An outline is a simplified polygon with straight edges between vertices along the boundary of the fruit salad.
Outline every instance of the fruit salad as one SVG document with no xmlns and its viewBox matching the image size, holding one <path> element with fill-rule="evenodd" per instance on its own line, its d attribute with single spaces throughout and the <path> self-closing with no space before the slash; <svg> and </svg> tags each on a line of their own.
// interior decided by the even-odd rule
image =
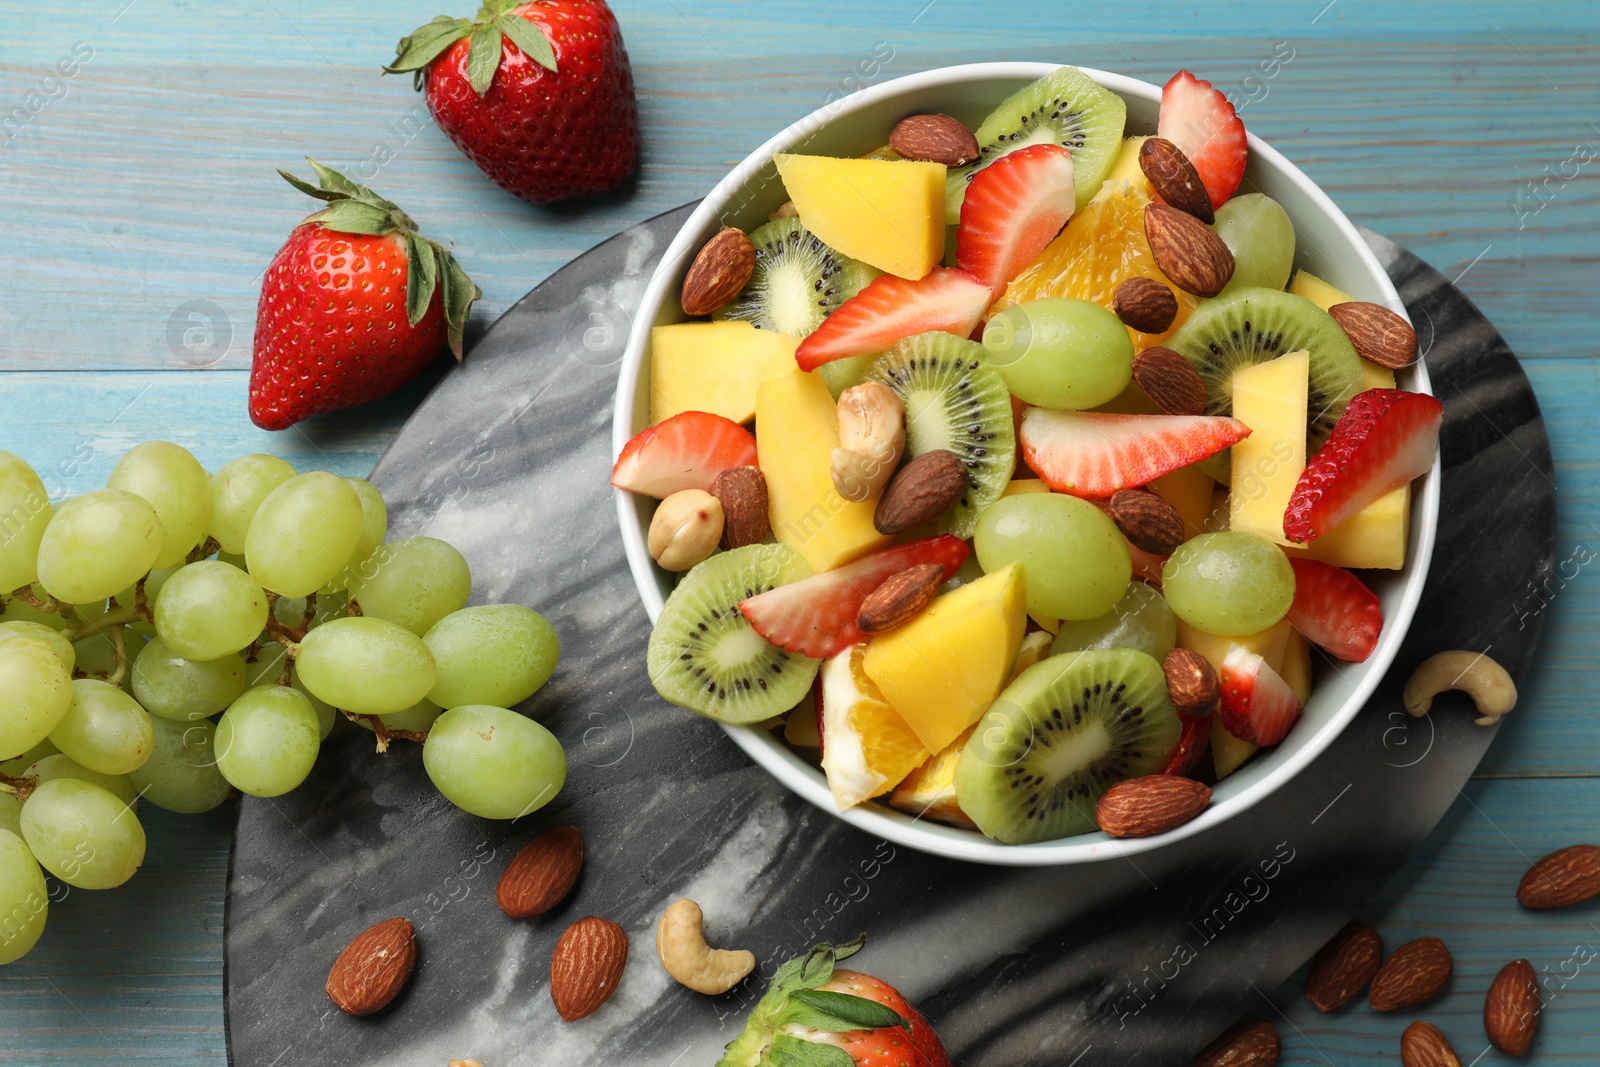
<svg viewBox="0 0 1600 1067">
<path fill-rule="evenodd" d="M 781 153 L 774 160 L 788 199 L 751 233 L 725 227 L 702 248 L 682 279 L 683 322 L 653 328 L 649 347 L 650 425 L 625 446 L 612 471 L 615 487 L 660 500 L 648 531 L 650 555 L 678 578 L 649 638 L 648 675 L 666 700 L 729 724 L 764 724 L 819 765 L 841 810 L 871 800 L 1018 845 L 1100 830 L 1121 835 L 1169 831 L 1174 820 L 1129 818 L 1130 797 L 1182 794 L 1191 819 L 1210 797 L 1207 788 L 1119 787 L 1114 821 L 1096 806 L 1111 787 L 1140 778 L 1184 776 L 1210 785 L 1293 732 L 1314 684 L 1313 657 L 1360 662 L 1375 650 L 1384 622 L 1381 601 L 1359 574 L 1405 567 L 1412 481 L 1432 468 L 1443 409 L 1433 397 L 1396 388 L 1395 371 L 1416 361 L 1416 336 L 1404 318 L 1295 268 L 1295 227 L 1282 206 L 1260 193 L 1241 193 L 1248 143 L 1235 109 L 1208 83 L 1182 70 L 1164 87 L 1154 136 L 1129 136 L 1123 100 L 1075 68 L 1062 67 L 1006 99 L 973 131 L 946 115 L 909 115 L 852 159 Z"/>
</svg>

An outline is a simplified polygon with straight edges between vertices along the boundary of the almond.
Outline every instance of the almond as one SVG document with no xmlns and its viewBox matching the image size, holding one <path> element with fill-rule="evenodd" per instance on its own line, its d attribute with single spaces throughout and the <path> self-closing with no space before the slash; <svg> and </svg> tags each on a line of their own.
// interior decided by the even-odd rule
<svg viewBox="0 0 1600 1067">
<path fill-rule="evenodd" d="M 958 502 L 969 489 L 970 476 L 965 466 L 954 453 L 942 449 L 928 452 L 914 458 L 897 472 L 888 483 L 875 511 L 874 526 L 881 534 L 898 534 L 940 516 Z"/>
<path fill-rule="evenodd" d="M 626 932 L 617 924 L 605 919 L 591 916 L 578 920 L 563 933 L 552 953 L 550 991 L 553 1002 L 562 1018 L 569 1022 L 583 1018 L 597 1010 L 614 991 L 625 968 L 629 946 Z"/>
<path fill-rule="evenodd" d="M 1128 541 L 1144 551 L 1162 556 L 1170 555 L 1184 540 L 1185 529 L 1182 517 L 1173 505 L 1155 493 L 1141 489 L 1119 490 L 1112 496 L 1108 504 L 1109 514 Z"/>
<path fill-rule="evenodd" d="M 865 634 L 881 633 L 898 627 L 917 615 L 935 598 L 944 579 L 944 567 L 939 564 L 922 564 L 896 574 L 886 580 L 864 600 L 858 614 L 857 626 Z"/>
<path fill-rule="evenodd" d="M 1578 844 L 1561 849 L 1546 856 L 1534 863 L 1522 878 L 1517 891 L 1518 902 L 1524 907 L 1539 910 L 1563 907 L 1589 900 L 1600 894 L 1600 846 Z"/>
<path fill-rule="evenodd" d="M 1404 318 L 1382 305 L 1366 302 L 1347 302 L 1331 306 L 1328 311 L 1344 331 L 1359 355 L 1384 367 L 1398 370 L 1416 361 L 1418 343 L 1414 329 Z"/>
<path fill-rule="evenodd" d="M 1135 356 L 1132 365 L 1133 377 L 1150 400 L 1167 415 L 1204 415 L 1208 395 L 1205 383 L 1193 365 L 1184 357 L 1171 349 L 1155 346 L 1144 350 Z"/>
<path fill-rule="evenodd" d="M 770 527 L 768 487 L 763 472 L 755 465 L 727 469 L 717 476 L 709 491 L 721 502 L 724 512 L 724 526 L 720 544 L 725 551 L 764 542 Z"/>
<path fill-rule="evenodd" d="M 1145 333 L 1162 333 L 1170 327 L 1178 310 L 1177 299 L 1169 287 L 1157 280 L 1140 276 L 1127 278 L 1118 285 L 1113 295 L 1113 310 L 1124 324 L 1135 330 Z"/>
<path fill-rule="evenodd" d="M 1193 819 L 1207 807 L 1213 790 L 1202 783 L 1182 776 L 1157 774 L 1130 779 L 1115 784 L 1100 797 L 1096 805 L 1096 820 L 1101 830 L 1110 836 L 1122 838 L 1150 836 L 1168 831 Z"/>
<path fill-rule="evenodd" d="M 1275 1029 L 1265 1020 L 1241 1024 L 1224 1034 L 1201 1052 L 1193 1062 L 1195 1067 L 1271 1067 L 1279 1062 L 1280 1044 Z"/>
<path fill-rule="evenodd" d="M 397 917 L 376 924 L 354 938 L 340 954 L 331 968 L 326 984 L 327 993 L 339 1009 L 353 1016 L 367 1016 L 379 1011 L 388 1005 L 404 987 L 413 973 L 417 954 L 413 924 L 405 918 Z"/>
<path fill-rule="evenodd" d="M 1168 205 L 1193 216 L 1208 226 L 1215 221 L 1215 214 L 1209 193 L 1192 162 L 1173 142 L 1160 137 L 1151 137 L 1141 145 L 1138 160 L 1141 169 L 1155 194 Z"/>
<path fill-rule="evenodd" d="M 1156 265 L 1165 276 L 1184 291 L 1203 297 L 1216 296 L 1226 285 L 1234 272 L 1234 258 L 1228 247 L 1214 231 L 1190 214 L 1164 204 L 1151 203 L 1145 208 L 1144 229 Z"/>
<path fill-rule="evenodd" d="M 1436 995 L 1448 981 L 1453 971 L 1453 959 L 1441 939 L 1425 936 L 1402 945 L 1384 962 L 1372 980 L 1369 995 L 1369 1003 L 1377 1011 L 1388 1012 L 1421 1004 Z"/>
<path fill-rule="evenodd" d="M 890 146 L 897 154 L 909 160 L 942 163 L 950 167 L 964 165 L 978 158 L 979 147 L 973 133 L 958 120 L 943 114 L 924 114 L 909 117 L 900 121 L 891 132 Z"/>
<path fill-rule="evenodd" d="M 1333 1011 L 1351 1000 L 1367 987 L 1381 966 L 1383 949 L 1381 937 L 1375 930 L 1359 922 L 1351 921 L 1322 948 L 1313 960 L 1305 986 L 1305 997 L 1319 1010 L 1325 1012 Z"/>
<path fill-rule="evenodd" d="M 1175 708 L 1182 714 L 1194 717 L 1208 715 L 1218 706 L 1220 687 L 1216 669 L 1200 654 L 1190 649 L 1174 648 L 1164 657 L 1163 666 L 1169 695 Z"/>
<path fill-rule="evenodd" d="M 689 315 L 706 315 L 724 306 L 745 287 L 753 273 L 756 255 L 754 246 L 745 233 L 736 228 L 726 227 L 713 236 L 702 248 L 690 266 L 683 283 L 681 302 L 684 312 Z"/>
<path fill-rule="evenodd" d="M 504 870 L 497 885 L 496 900 L 501 909 L 509 916 L 516 919 L 531 918 L 545 913 L 561 902 L 572 889 L 583 864 L 584 848 L 581 831 L 573 826 L 560 826 L 536 837 L 521 849 Z"/>
<path fill-rule="evenodd" d="M 1529 1050 L 1538 1026 L 1542 1005 L 1536 976 L 1528 959 L 1519 959 L 1508 964 L 1499 971 L 1486 996 L 1484 1011 L 1484 1027 L 1491 1044 L 1502 1053 L 1517 1057 L 1525 1056 Z"/>
<path fill-rule="evenodd" d="M 1403 1067 L 1461 1067 L 1461 1063 L 1447 1039 L 1435 1025 L 1424 1021 L 1415 1021 L 1404 1031 L 1401 1041 L 1401 1060 Z"/>
</svg>

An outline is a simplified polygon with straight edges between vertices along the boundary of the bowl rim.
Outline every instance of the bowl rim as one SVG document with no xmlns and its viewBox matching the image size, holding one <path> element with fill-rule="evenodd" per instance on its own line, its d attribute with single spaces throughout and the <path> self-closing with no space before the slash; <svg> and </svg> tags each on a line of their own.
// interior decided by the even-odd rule
<svg viewBox="0 0 1600 1067">
<path fill-rule="evenodd" d="M 746 754 L 799 796 L 851 825 L 899 845 L 950 858 L 1007 867 L 1061 866 L 1130 856 L 1162 848 L 1204 832 L 1255 806 L 1300 773 L 1348 727 L 1384 678 L 1412 624 L 1431 563 L 1438 522 L 1441 458 L 1436 450 L 1432 468 L 1413 487 L 1412 502 L 1415 545 L 1396 604 L 1370 657 L 1357 666 L 1366 672 L 1340 706 L 1319 729 L 1260 778 L 1231 796 L 1212 803 L 1198 818 L 1155 837 L 1118 839 L 1096 832 L 1041 843 L 1014 845 L 993 841 L 972 830 L 943 825 L 871 802 L 839 812 L 821 771 L 801 758 L 764 726 L 719 724 Z M 1033 81 L 1066 64 L 1016 61 L 967 64 L 934 68 L 879 83 L 816 109 L 768 139 L 718 182 L 691 214 L 668 247 L 643 292 L 620 368 L 613 419 L 613 459 L 637 432 L 633 419 L 649 335 L 661 303 L 697 248 L 699 237 L 731 199 L 780 152 L 790 148 L 841 116 L 861 111 L 906 93 L 979 81 Z M 1341 210 L 1317 184 L 1263 140 L 1247 131 L 1249 154 L 1284 176 L 1315 204 L 1355 252 L 1376 283 L 1387 307 L 1406 317 L 1406 309 L 1380 261 Z M 631 492 L 615 489 L 615 502 L 631 576 L 652 625 L 664 606 Z M 1138 79 L 1089 67 L 1077 68 L 1119 96 L 1159 102 L 1161 87 Z M 1424 360 L 1412 365 L 1412 391 L 1433 393 Z"/>
</svg>

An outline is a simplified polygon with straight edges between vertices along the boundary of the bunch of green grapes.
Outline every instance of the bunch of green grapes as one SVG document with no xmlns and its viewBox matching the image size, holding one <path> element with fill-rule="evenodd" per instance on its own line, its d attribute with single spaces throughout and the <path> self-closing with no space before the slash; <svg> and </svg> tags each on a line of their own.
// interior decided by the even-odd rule
<svg viewBox="0 0 1600 1067">
<path fill-rule="evenodd" d="M 473 578 L 462 554 L 444 541 L 422 537 L 387 542 L 388 508 L 372 483 L 321 472 L 299 473 L 276 456 L 246 455 L 210 474 L 180 445 L 154 441 L 134 448 L 116 465 L 106 487 L 53 506 L 39 476 L 21 458 L 0 450 L 0 965 L 21 957 L 39 940 L 48 911 L 47 873 L 76 888 L 105 889 L 123 884 L 141 865 L 147 841 L 136 810 L 141 800 L 182 814 L 209 811 L 238 791 L 268 798 L 304 783 L 341 714 L 376 733 L 380 753 L 395 737 L 422 742 L 425 772 L 448 800 L 482 818 L 515 818 L 542 807 L 563 787 L 568 764 L 559 742 L 542 725 L 511 709 L 543 686 L 556 666 L 560 644 L 550 623 L 530 608 L 507 604 L 468 607 Z"/>
</svg>

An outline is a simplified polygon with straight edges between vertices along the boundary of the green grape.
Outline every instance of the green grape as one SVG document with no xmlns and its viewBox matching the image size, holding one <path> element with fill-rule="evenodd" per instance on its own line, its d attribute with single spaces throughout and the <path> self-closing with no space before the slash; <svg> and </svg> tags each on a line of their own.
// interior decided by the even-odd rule
<svg viewBox="0 0 1600 1067">
<path fill-rule="evenodd" d="M 80 889 L 111 889 L 129 880 L 142 863 L 147 842 L 137 815 L 120 799 L 101 786 L 70 778 L 57 778 L 38 787 L 23 806 L 21 821 L 24 841 L 41 866 L 60 880 Z"/>
<path fill-rule="evenodd" d="M 1173 613 L 1159 590 L 1141 581 L 1131 581 L 1122 599 L 1108 613 L 1089 620 L 1063 621 L 1050 648 L 1051 655 L 1072 651 L 1132 648 L 1146 653 L 1160 662 L 1176 644 L 1176 623 Z"/>
<path fill-rule="evenodd" d="M 26 752 L 44 740 L 57 726 L 67 713 L 73 698 L 71 674 L 51 646 L 25 637 L 0 642 L 0 711 L 0 753 L 7 757 Z"/>
<path fill-rule="evenodd" d="M 57 612 L 40 610 L 22 601 L 0 594 L 0 622 L 24 621 L 35 622 L 55 630 L 65 629 L 69 620 Z M 36 583 L 30 587 L 30 593 L 42 601 L 49 595 L 42 587 Z"/>
<path fill-rule="evenodd" d="M 332 620 L 310 631 L 299 645 L 295 671 L 307 690 L 332 706 L 357 714 L 388 714 L 408 709 L 426 697 L 437 679 L 434 658 L 420 637 L 392 623 L 375 618 L 353 617 Z"/>
<path fill-rule="evenodd" d="M 154 734 L 150 716 L 134 699 L 109 682 L 82 677 L 71 682 L 72 700 L 67 712 L 50 734 L 50 739 L 61 751 L 86 768 L 106 774 L 125 774 L 141 765 L 148 759 L 154 744 Z"/>
<path fill-rule="evenodd" d="M 1012 393 L 1027 403 L 1047 408 L 1086 410 L 1113 400 L 1129 384 L 1134 353 L 1128 330 L 1114 314 L 1090 301 L 1061 297 L 1050 297 L 1017 304 L 991 317 L 982 338 L 991 363 L 1000 373 Z"/>
<path fill-rule="evenodd" d="M 233 787 L 252 795 L 271 798 L 288 792 L 304 782 L 316 761 L 321 739 L 316 713 L 305 696 L 292 688 L 268 685 L 246 691 L 220 718 L 213 743 L 218 771 Z"/>
<path fill-rule="evenodd" d="M 386 729 L 401 729 L 419 732 L 424 732 L 429 730 L 442 713 L 442 708 L 430 700 L 425 699 L 416 705 L 403 711 L 379 717 Z M 374 732 L 374 727 L 367 718 L 356 719 L 356 725 L 370 732 Z"/>
<path fill-rule="evenodd" d="M 207 560 L 187 565 L 165 582 L 154 608 L 155 627 L 160 638 L 175 652 L 191 660 L 206 661 L 232 654 L 249 646 L 266 626 L 268 607 L 266 593 L 250 575 L 228 564 Z"/>
<path fill-rule="evenodd" d="M 11 963 L 28 953 L 37 942 L 44 929 L 48 910 L 48 891 L 41 868 L 24 842 L 19 831 L 0 830 L 0 917 L 0 965 Z"/>
<path fill-rule="evenodd" d="M 59 749 L 46 738 L 22 754 L 0 762 L 0 775 L 19 776 L 25 774 L 29 767 L 48 756 L 58 753 Z"/>
<path fill-rule="evenodd" d="M 485 705 L 469 705 L 448 710 L 435 721 L 423 748 L 423 760 L 427 774 L 446 799 L 471 814 L 491 819 L 512 819 L 531 813 L 551 801 L 564 785 L 568 762 L 559 741 L 542 725 L 513 711 Z"/>
<path fill-rule="evenodd" d="M 41 541 L 38 557 L 40 583 L 51 596 L 70 604 L 85 604 L 104 600 L 134 583 L 155 566 L 164 542 L 163 527 L 155 509 L 141 496 L 116 488 L 85 493 L 64 503 L 51 518 Z"/>
<path fill-rule="evenodd" d="M 322 593 L 335 593 L 344 591 L 350 582 L 355 564 L 368 558 L 383 542 L 387 534 L 388 524 L 387 506 L 377 488 L 365 479 L 346 479 L 362 500 L 362 527 L 360 539 L 348 565 L 322 589 Z"/>
<path fill-rule="evenodd" d="M 10 452 L 0 451 L 0 590 L 8 592 L 33 584 L 38 579 L 37 560 L 40 542 L 53 514 L 48 494 L 40 478 L 26 462 Z"/>
<path fill-rule="evenodd" d="M 175 567 L 205 538 L 210 516 L 210 494 L 207 474 L 192 454 L 179 445 L 153 440 L 136 446 L 122 457 L 108 478 L 108 488 L 131 492 L 150 502 L 160 520 L 165 537 L 160 551 L 149 569 Z"/>
<path fill-rule="evenodd" d="M 75 656 L 72 644 L 61 632 L 41 623 L 25 621 L 0 623 L 0 641 L 21 638 L 32 638 L 50 647 L 70 673 L 75 667 Z"/>
<path fill-rule="evenodd" d="M 1024 570 L 1028 611 L 1034 615 L 1056 619 L 1091 619 L 1106 613 L 1124 596 L 1131 576 L 1131 562 L 1126 541 L 1112 520 L 1092 504 L 1064 494 L 1019 494 L 996 501 L 980 515 L 974 540 L 977 555 L 986 573 L 1016 562 Z"/>
<path fill-rule="evenodd" d="M 477 703 L 510 708 L 531 696 L 550 678 L 559 658 L 559 639 L 552 625 L 539 613 L 520 605 L 503 604 L 465 608 L 440 619 L 423 637 L 437 663 L 438 678 L 428 697 L 444 708 Z"/>
<path fill-rule="evenodd" d="M 91 677 L 109 676 L 117 669 L 116 648 L 111 638 L 106 634 L 101 633 L 87 636 L 73 644 L 77 673 Z M 143 650 L 148 644 L 148 639 L 137 633 L 124 631 L 124 645 L 126 658 L 125 673 L 133 670 Z"/>
<path fill-rule="evenodd" d="M 15 794 L 0 792 L 0 829 L 17 835 L 20 841 L 20 822 L 21 802 Z M 4 924 L 0 922 L 0 930 Z"/>
<path fill-rule="evenodd" d="M 210 519 L 208 532 L 219 544 L 222 552 L 236 554 L 244 553 L 249 526 L 261 504 L 273 490 L 295 476 L 295 469 L 287 462 L 272 455 L 252 454 L 233 459 L 211 476 L 209 481 Z"/>
<path fill-rule="evenodd" d="M 186 814 L 194 814 L 211 810 L 231 796 L 232 788 L 218 769 L 214 743 L 216 728 L 207 720 L 185 723 L 157 719 L 155 723 L 155 747 L 149 761 L 128 776 L 144 798 L 164 809 Z"/>
<path fill-rule="evenodd" d="M 1296 245 L 1295 229 L 1286 212 L 1277 202 L 1260 193 L 1249 193 L 1233 197 L 1216 210 L 1214 228 L 1233 254 L 1236 266 L 1225 291 L 1246 287 L 1263 287 L 1281 290 L 1287 285 L 1293 265 Z"/>
<path fill-rule="evenodd" d="M 203 719 L 222 711 L 247 689 L 247 667 L 240 655 L 232 654 L 206 661 L 194 661 L 180 655 L 158 637 L 142 650 L 130 672 L 132 693 L 152 716 L 180 722 Z"/>
<path fill-rule="evenodd" d="M 261 685 L 277 685 L 284 673 L 287 651 L 281 644 L 273 643 L 262 648 L 255 662 L 247 663 L 247 688 L 254 688 Z M 336 709 L 307 691 L 297 675 L 291 672 L 290 687 L 306 696 L 317 713 L 321 738 L 325 740 L 331 732 L 338 716 Z"/>
<path fill-rule="evenodd" d="M 130 806 L 136 806 L 138 788 L 128 775 L 110 775 L 90 770 L 61 752 L 43 758 L 28 768 L 26 773 L 38 777 L 40 784 L 58 778 L 71 778 L 101 786 Z"/>
<path fill-rule="evenodd" d="M 1261 632 L 1284 618 L 1293 600 L 1295 588 L 1293 569 L 1279 546 L 1251 533 L 1225 531 L 1198 535 L 1175 550 L 1163 567 L 1162 582 L 1166 600 L 1177 617 L 1197 629 L 1222 636 L 1242 636 Z"/>
<path fill-rule="evenodd" d="M 302 597 L 320 589 L 349 564 L 362 532 L 362 508 L 360 496 L 344 479 L 324 472 L 312 472 L 295 476 L 273 490 L 261 504 L 251 522 L 246 538 L 245 553 L 250 573 L 264 588 L 284 596 Z"/>
<path fill-rule="evenodd" d="M 472 578 L 467 562 L 453 546 L 435 538 L 419 537 L 386 544 L 353 567 L 349 585 L 351 597 L 359 603 L 365 616 L 388 620 L 420 636 L 446 615 L 464 608 L 471 594 Z"/>
</svg>

